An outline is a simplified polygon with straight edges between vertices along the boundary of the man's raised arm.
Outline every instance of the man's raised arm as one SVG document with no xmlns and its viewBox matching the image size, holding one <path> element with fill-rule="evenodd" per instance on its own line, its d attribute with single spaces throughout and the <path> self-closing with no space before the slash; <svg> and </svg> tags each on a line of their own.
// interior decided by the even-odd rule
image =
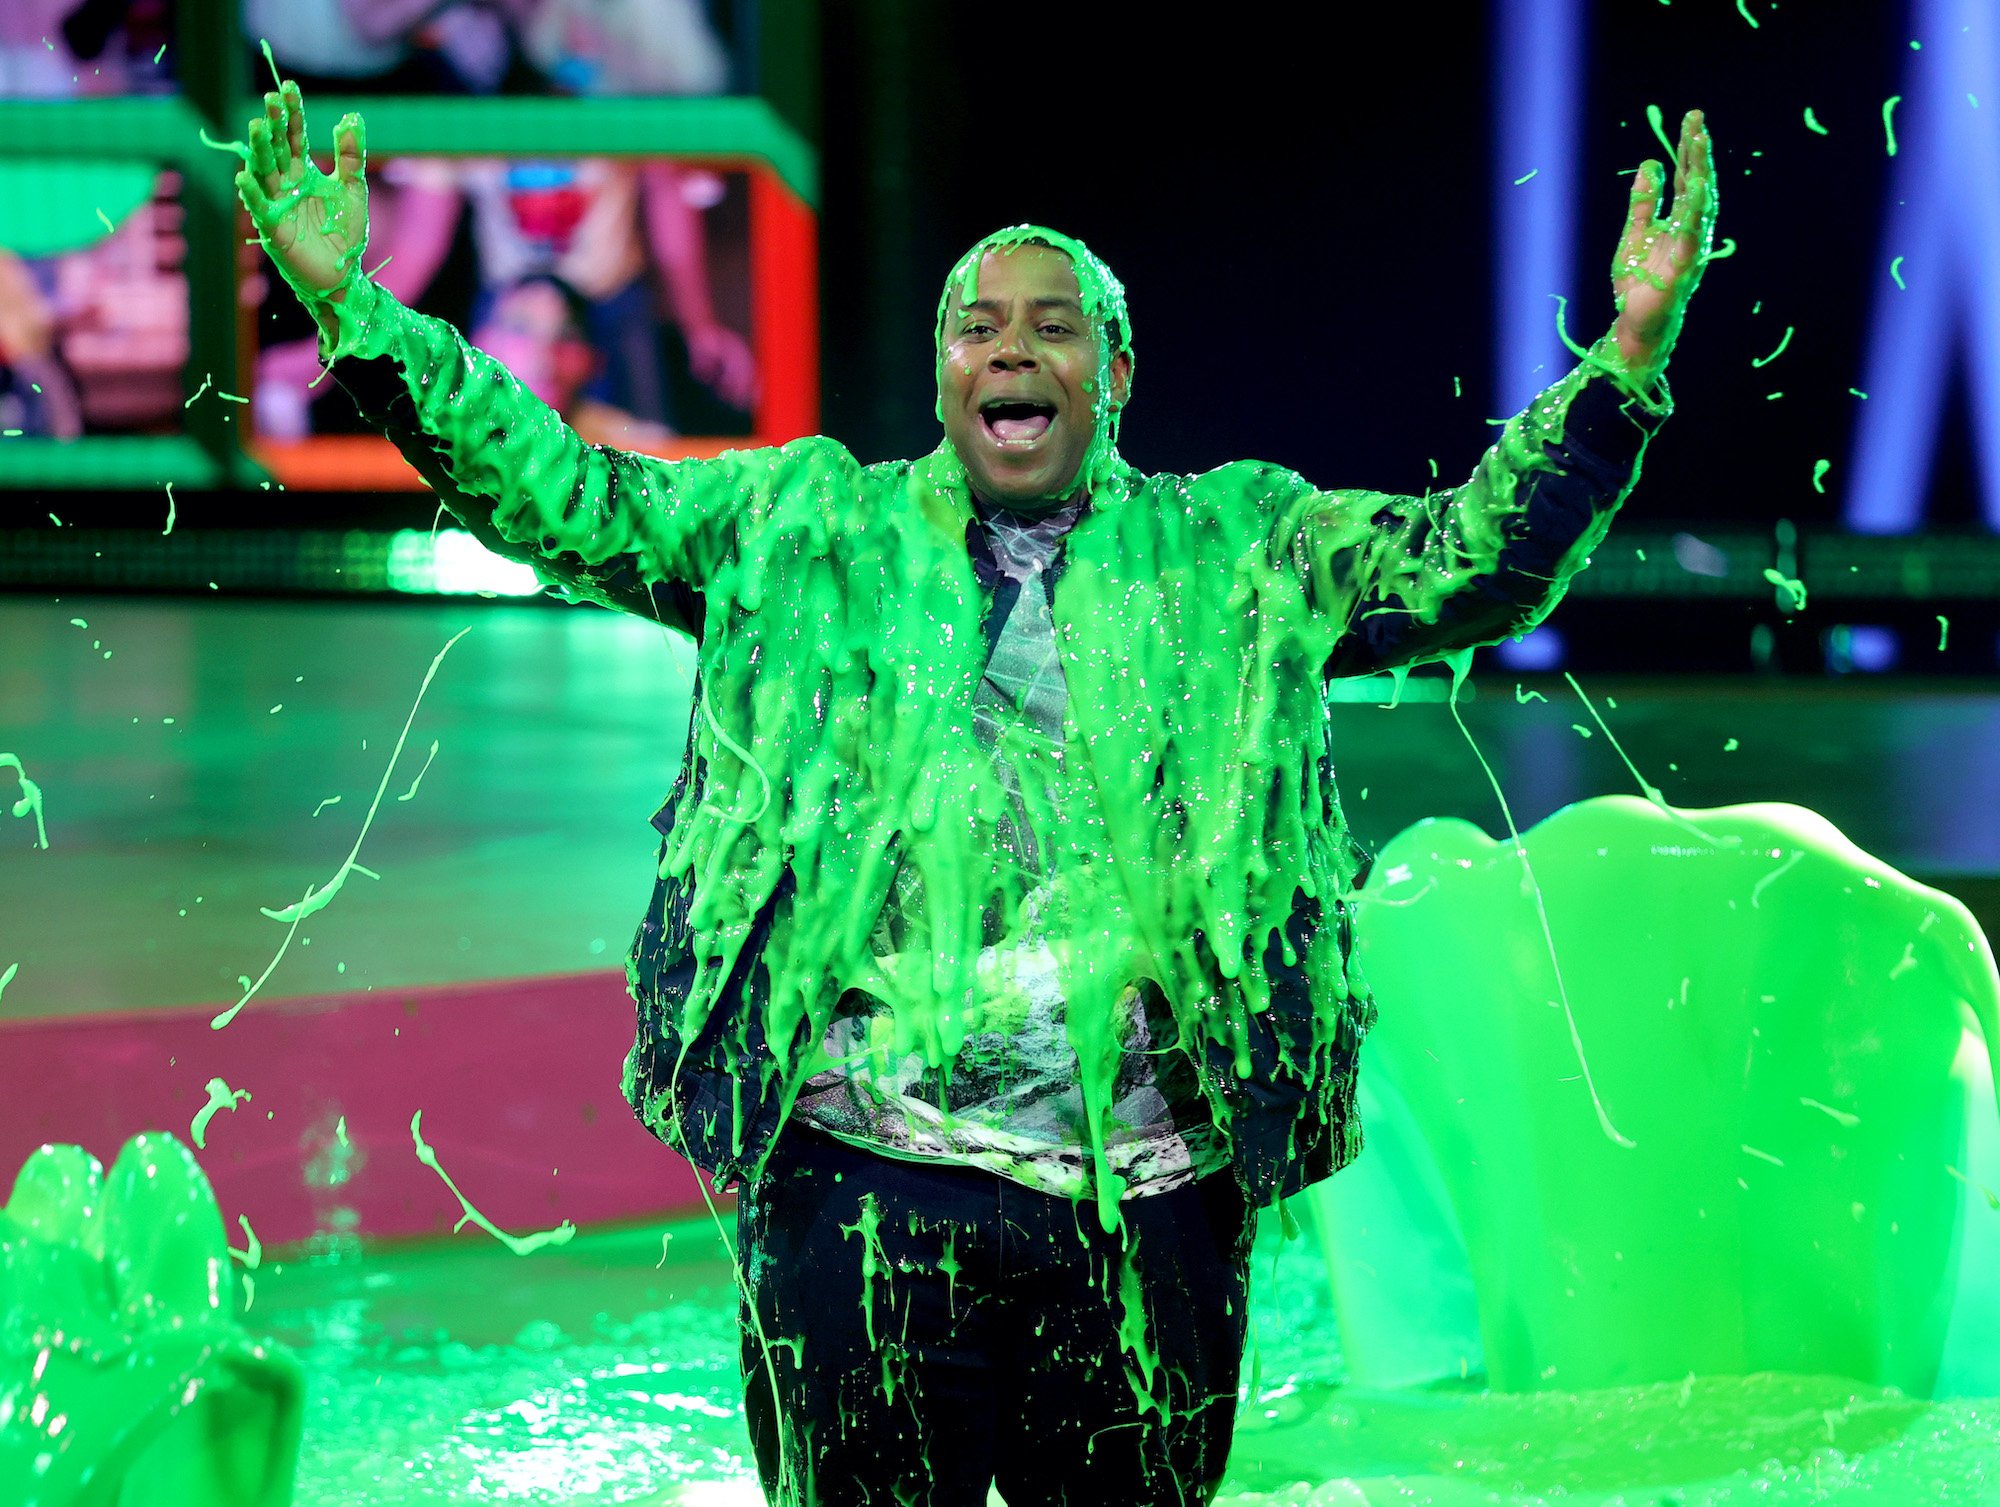
<svg viewBox="0 0 2000 1507">
<path fill-rule="evenodd" d="M 302 101 L 295 83 L 265 96 L 265 115 L 250 124 L 247 162 L 235 182 L 271 260 L 321 325 L 323 357 L 368 420 L 387 434 L 468 530 L 499 555 L 532 564 L 544 579 L 582 596 L 698 632 L 699 593 L 733 544 L 740 511 L 780 453 L 757 450 L 719 460 L 670 463 L 588 444 L 498 362 L 471 346 L 451 326 L 407 309 L 361 271 L 368 226 L 364 135 L 358 115 L 337 124 L 335 172 L 323 174 L 310 159 Z"/>
<path fill-rule="evenodd" d="M 1299 526 L 1288 537 L 1316 608 L 1343 625 L 1325 667 L 1329 677 L 1371 673 L 1429 660 L 1526 631 L 1547 615 L 1608 529 L 1617 508 L 1635 483 L 1646 442 L 1672 408 L 1661 375 L 1708 255 L 1715 215 L 1712 151 L 1700 112 L 1690 112 L 1682 123 L 1671 217 L 1658 219 L 1665 170 L 1651 159 L 1639 167 L 1612 275 L 1618 310 L 1616 323 L 1571 372 L 1508 422 L 1466 483 L 1448 493 L 1417 498 L 1359 491 L 1313 493 L 1291 511 Z"/>
</svg>

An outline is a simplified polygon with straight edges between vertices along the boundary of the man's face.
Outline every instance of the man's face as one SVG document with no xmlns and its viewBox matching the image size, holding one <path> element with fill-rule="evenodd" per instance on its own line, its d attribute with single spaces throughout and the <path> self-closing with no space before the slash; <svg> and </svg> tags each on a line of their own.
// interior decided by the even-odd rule
<svg viewBox="0 0 2000 1507">
<path fill-rule="evenodd" d="M 986 253 L 980 264 L 974 301 L 965 304 L 962 289 L 954 289 L 944 324 L 940 395 L 945 433 L 964 466 L 973 492 L 986 501 L 1010 506 L 1064 498 L 1072 489 L 1092 442 L 1101 332 L 1084 319 L 1077 281 L 1068 257 L 1054 248 L 1025 244 Z M 1122 407 L 1129 379 L 1130 360 L 1121 352 L 1111 359 L 1111 402 Z"/>
</svg>

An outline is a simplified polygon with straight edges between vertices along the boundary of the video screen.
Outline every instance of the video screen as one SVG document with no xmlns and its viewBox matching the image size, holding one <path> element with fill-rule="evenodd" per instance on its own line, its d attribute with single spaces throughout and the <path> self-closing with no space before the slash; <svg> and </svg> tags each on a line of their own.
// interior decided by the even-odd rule
<svg viewBox="0 0 2000 1507">
<path fill-rule="evenodd" d="M 536 94 L 582 97 L 713 95 L 734 92 L 740 87 L 730 41 L 745 30 L 755 0 L 467 0 L 427 5 L 388 0 L 243 0 L 243 37 L 254 53 L 254 78 L 270 76 L 259 45 L 267 42 L 277 68 L 309 93 L 457 95 Z"/>
<path fill-rule="evenodd" d="M 174 89 L 172 40 L 175 0 L 5 0 L 0 5 L 0 99 L 60 99 L 115 95 L 172 93 Z"/>
<path fill-rule="evenodd" d="M 68 440 L 87 436 L 180 433 L 189 342 L 189 298 L 179 174 L 148 162 L 0 159 L 0 427 L 30 436 Z"/>
<path fill-rule="evenodd" d="M 723 437 L 751 435 L 760 377 L 751 343 L 748 173 L 656 159 L 586 157 L 510 160 L 412 155 L 371 161 L 369 269 L 374 279 L 412 309 L 439 316 L 503 363 L 590 442 L 670 455 L 687 436 Z M 258 313 L 252 423 L 260 447 L 365 432 L 351 405 L 332 382 L 322 381 L 314 324 L 255 248 L 246 248 Z M 372 465 L 318 484 L 361 487 L 390 484 Z"/>
</svg>

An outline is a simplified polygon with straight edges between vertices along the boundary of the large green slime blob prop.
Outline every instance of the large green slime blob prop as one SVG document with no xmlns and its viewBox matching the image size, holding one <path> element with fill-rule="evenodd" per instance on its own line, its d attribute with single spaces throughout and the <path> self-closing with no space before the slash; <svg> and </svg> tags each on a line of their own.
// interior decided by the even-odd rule
<svg viewBox="0 0 2000 1507">
<path fill-rule="evenodd" d="M 171 1135 L 146 1134 L 127 1143 L 107 1178 L 98 1160 L 77 1146 L 45 1146 L 25 1161 L 0 1219 L 0 1503 L 20 1507 L 278 1507 L 291 1501 L 303 1410 L 303 1374 L 288 1351 L 251 1339 L 237 1320 L 237 1283 L 214 1194 L 190 1151 Z"/>
<path fill-rule="evenodd" d="M 1461 820 L 1424 821 L 1387 844 L 1365 889 L 1359 951 L 1381 1007 L 1364 1076 L 1403 1100 L 1429 1158 L 1391 1147 L 1391 1171 L 1368 1162 L 1308 1192 L 1332 1258 L 1345 1349 L 1357 1375 L 1386 1381 L 1411 1359 L 1381 1312 L 1439 1262 L 1437 1220 L 1382 1222 L 1388 1198 L 1422 1204 L 1414 1185 L 1434 1176 L 1446 1217 L 1462 1234 L 1489 1382 L 1498 1390 L 1580 1389 L 1765 1371 L 1843 1375 L 1927 1397 L 1935 1385 L 1955 1288 L 1970 1099 L 1965 1054 L 2000 1049 L 2000 983 L 1988 943 L 1964 905 L 1861 852 L 1825 819 L 1796 806 L 1764 804 L 1682 812 L 1619 795 L 1568 806 L 1522 836 L 1522 853 Z M 1999 1219 L 1989 1192 L 1971 1210 Z M 1395 1194 L 1368 1180 L 1396 1176 Z"/>
</svg>

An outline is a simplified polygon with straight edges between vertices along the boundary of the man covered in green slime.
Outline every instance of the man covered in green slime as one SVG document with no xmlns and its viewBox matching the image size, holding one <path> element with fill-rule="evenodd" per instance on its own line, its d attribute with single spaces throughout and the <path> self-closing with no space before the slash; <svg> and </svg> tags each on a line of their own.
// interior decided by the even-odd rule
<svg viewBox="0 0 2000 1507">
<path fill-rule="evenodd" d="M 1509 421 L 1464 486 L 1422 497 L 1318 489 L 1276 466 L 1238 462 L 1199 476 L 1144 476 L 1120 459 L 1115 436 L 1134 381 L 1132 334 L 1121 285 L 1083 245 L 1054 231 L 1019 225 L 986 238 L 951 271 L 937 313 L 938 449 L 921 459 L 864 466 L 827 438 L 674 463 L 585 444 L 501 366 L 361 275 L 367 209 L 361 121 L 340 122 L 331 176 L 311 164 L 297 87 L 284 85 L 253 124 L 239 190 L 275 263 L 319 319 L 333 373 L 479 539 L 573 595 L 656 620 L 699 646 L 686 765 L 662 812 L 658 882 L 629 964 L 640 1024 L 624 1085 L 643 1121 L 720 1181 L 741 1181 L 738 1228 L 747 1414 L 759 1472 L 774 1502 L 981 1504 L 994 1481 L 1012 1506 L 1208 1502 L 1223 1476 L 1236 1406 L 1252 1214 L 1353 1159 L 1356 1056 L 1375 1009 L 1350 960 L 1355 851 L 1333 787 L 1325 681 L 1397 669 L 1524 632 L 1548 613 L 1606 531 L 1670 402 L 1661 375 L 1713 237 L 1713 154 L 1698 111 L 1683 121 L 1669 216 L 1659 162 L 1640 167 L 1613 269 L 1617 321 L 1570 372 Z"/>
</svg>

